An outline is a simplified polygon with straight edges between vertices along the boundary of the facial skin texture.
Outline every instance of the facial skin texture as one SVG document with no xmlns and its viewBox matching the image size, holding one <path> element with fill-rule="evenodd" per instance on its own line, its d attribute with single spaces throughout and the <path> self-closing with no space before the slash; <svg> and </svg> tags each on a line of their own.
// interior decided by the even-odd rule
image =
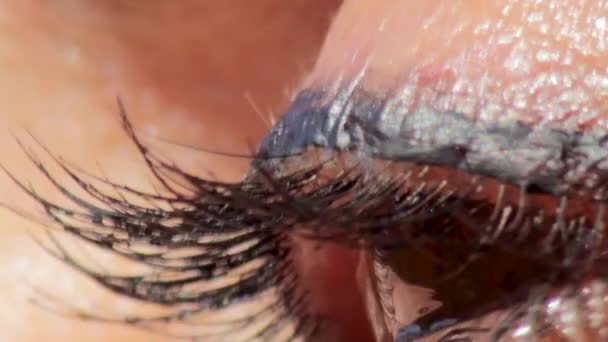
<svg viewBox="0 0 608 342">
<path fill-rule="evenodd" d="M 325 46 L 310 80 L 310 84 L 326 84 L 341 77 L 352 80 L 367 65 L 367 71 L 361 83 L 368 90 L 377 90 L 381 93 L 396 87 L 404 87 L 411 82 L 411 77 L 417 76 L 421 85 L 429 87 L 436 82 L 445 82 L 447 87 L 457 84 L 452 93 L 461 99 L 486 96 L 486 106 L 494 105 L 499 108 L 492 110 L 476 103 L 468 104 L 479 108 L 462 112 L 474 112 L 480 120 L 496 121 L 501 114 L 511 108 L 511 117 L 531 123 L 541 122 L 564 128 L 605 127 L 606 96 L 605 66 L 607 53 L 604 2 L 502 1 L 471 1 L 448 5 L 442 1 L 427 1 L 424 5 L 401 1 L 381 1 L 373 4 L 347 3 L 343 8 L 325 42 Z M 467 107 L 455 99 L 450 103 L 444 96 L 445 106 L 458 109 Z M 561 95 L 560 102 L 538 103 L 552 98 Z M 503 97 L 500 102 L 495 97 L 499 92 Z M 395 46 L 399 46 L 399 53 L 395 53 Z M 475 83 L 478 89 L 469 89 Z M 564 107 L 560 112 L 554 107 Z M 532 92 L 524 97 L 523 92 Z"/>
<path fill-rule="evenodd" d="M 0 64 L 6 66 L 2 96 L 9 127 L 26 126 L 51 149 L 92 170 L 98 161 L 110 178 L 133 186 L 146 184 L 140 164 L 116 125 L 114 97 L 120 94 L 137 126 L 179 141 L 222 150 L 242 151 L 248 147 L 247 138 L 255 143 L 268 128 L 246 99 L 250 96 L 263 114 L 282 109 L 313 59 L 335 4 L 321 0 L 316 7 L 307 2 L 240 4 L 217 10 L 226 15 L 204 16 L 211 11 L 195 1 L 151 6 L 148 2 L 108 2 L 92 5 L 73 0 L 50 5 L 14 1 L 1 5 L 5 13 L 0 19 L 3 29 L 15 33 L 6 36 Z M 493 105 L 517 109 L 512 116 L 532 124 L 546 119 L 557 127 L 584 129 L 593 126 L 606 127 L 602 119 L 606 94 L 601 76 L 607 61 L 605 48 L 601 45 L 604 30 L 597 2 L 572 3 L 547 1 L 534 5 L 532 1 L 365 1 L 346 1 L 333 25 L 314 69 L 306 78 L 304 86 L 330 91 L 355 79 L 362 69 L 368 71 L 358 85 L 381 94 L 405 84 L 413 72 L 426 83 L 463 81 L 464 85 L 479 84 L 484 75 L 490 75 L 488 83 L 506 79 L 513 83 L 494 85 L 489 91 L 473 92 L 472 102 L 499 97 L 512 84 L 514 94 L 521 94 L 545 70 L 563 71 L 558 85 L 546 94 L 549 83 L 540 84 L 541 96 L 496 101 Z M 15 274 L 34 274 L 34 282 L 46 284 L 64 268 L 47 266 L 39 250 L 20 232 L 25 223 L 7 215 L 1 223 L 17 228 L 5 234 L 3 260 L 8 293 L 16 297 L 14 305 L 26 313 L 3 315 L 1 322 L 9 340 L 29 340 L 73 337 L 67 322 L 24 305 L 27 290 L 16 290 Z M 204 155 L 192 160 L 190 152 L 172 152 L 187 169 L 210 170 L 229 179 L 238 178 L 247 166 Z M 137 336 L 150 341 L 150 336 L 120 327 L 77 323 L 82 339 L 109 341 L 108 331 L 119 341 Z M 320 285 L 311 269 L 324 255 L 314 251 L 314 244 L 300 243 L 302 255 L 315 256 L 299 260 L 310 286 L 325 295 L 331 288 Z M 35 178 L 10 136 L 3 137 L 3 158 L 16 161 L 6 165 L 25 177 Z M 574 78 L 572 94 L 546 112 L 551 93 L 563 93 L 567 77 Z M 7 183 L 2 200 L 27 205 L 21 194 Z M 68 294 L 82 294 L 77 275 L 62 283 Z M 596 76 L 580 95 L 576 86 L 596 69 Z M 113 303 L 117 298 L 86 293 L 94 302 Z M 348 256 L 349 265 L 342 270 L 354 274 L 358 256 Z M 554 27 L 574 22 L 558 39 Z M 264 17 L 270 7 L 280 9 L 284 16 Z M 490 110 L 477 117 L 490 122 L 498 115 Z M 551 21 L 560 9 L 569 19 Z M 446 106 L 465 106 L 458 96 Z M 590 106 L 585 112 L 575 102 L 582 99 Z M 571 112 L 558 112 L 564 105 L 573 106 Z M 233 28 L 231 39 L 226 39 L 226 27 Z M 28 249 L 36 258 L 23 254 Z M 571 65 L 584 67 L 572 71 Z M 558 50 L 560 59 L 552 60 Z M 334 253 L 330 246 L 324 253 Z M 135 160 L 126 166 L 125 159 Z M 38 191 L 46 191 L 41 183 Z"/>
<path fill-rule="evenodd" d="M 337 8 L 338 1 L 267 1 L 133 1 L 113 0 L 91 1 L 69 0 L 52 2 L 10 0 L 0 3 L 0 69 L 3 75 L 0 83 L 2 164 L 38 185 L 41 192 L 53 195 L 28 163 L 10 135 L 9 129 L 24 138 L 26 128 L 59 154 L 87 169 L 101 165 L 110 178 L 135 186 L 147 184 L 143 164 L 120 128 L 115 97 L 121 96 L 137 126 L 163 137 L 208 148 L 245 153 L 268 131 L 269 122 L 288 103 L 290 94 L 313 63 L 332 15 Z M 0 251 L 2 306 L 0 310 L 0 340 L 11 341 L 68 340 L 91 341 L 164 341 L 168 339 L 123 326 L 91 323 L 65 319 L 41 310 L 26 302 L 34 291 L 27 287 L 26 280 L 69 299 L 90 301 L 91 305 L 128 306 L 135 303 L 104 293 L 83 277 L 54 261 L 34 244 L 24 232 L 36 226 L 3 211 L 0 216 L 2 234 Z M 223 179 L 239 179 L 248 163 L 172 148 L 170 152 L 188 167 L 200 171 L 213 171 Z M 5 177 L 0 177 L 0 201 L 29 209 L 35 208 Z"/>
</svg>

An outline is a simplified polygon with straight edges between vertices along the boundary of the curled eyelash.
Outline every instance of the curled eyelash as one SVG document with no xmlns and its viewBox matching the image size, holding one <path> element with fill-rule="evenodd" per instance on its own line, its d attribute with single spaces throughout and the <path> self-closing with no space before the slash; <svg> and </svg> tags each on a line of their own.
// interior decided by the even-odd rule
<svg viewBox="0 0 608 342">
<path fill-rule="evenodd" d="M 297 277 L 287 256 L 290 248 L 285 242 L 285 236 L 270 228 L 280 224 L 281 217 L 273 217 L 272 208 L 267 207 L 268 188 L 254 182 L 231 184 L 205 180 L 183 172 L 178 168 L 162 161 L 146 150 L 136 138 L 123 110 L 124 127 L 140 150 L 153 173 L 168 195 L 144 192 L 84 173 L 47 151 L 60 168 L 90 199 L 84 199 L 75 195 L 52 175 L 34 152 L 22 146 L 26 154 L 46 179 L 79 209 L 71 209 L 49 201 L 4 169 L 17 185 L 40 204 L 48 218 L 70 235 L 150 268 L 150 272 L 129 276 L 120 276 L 91 269 L 75 258 L 54 236 L 50 236 L 51 246 L 41 245 L 48 253 L 90 277 L 107 289 L 121 295 L 169 308 L 170 313 L 153 317 L 108 318 L 74 308 L 61 312 L 78 318 L 123 323 L 160 332 L 159 323 L 180 323 L 191 326 L 191 318 L 198 315 L 212 316 L 235 307 L 245 306 L 269 296 L 262 307 L 249 308 L 248 315 L 238 319 L 215 320 L 212 324 L 198 324 L 198 331 L 188 335 L 174 333 L 170 336 L 204 340 L 227 339 L 249 341 L 253 339 L 269 340 L 272 336 L 292 337 L 313 335 L 319 322 L 305 311 L 305 293 L 299 291 Z M 288 190 L 305 181 L 309 172 L 303 172 L 288 179 L 275 179 L 275 184 Z M 125 194 L 150 205 L 143 206 L 127 200 Z M 37 291 L 50 303 L 56 298 L 42 291 Z M 101 183 L 113 190 L 112 194 L 100 190 Z M 263 204 L 255 208 L 250 204 L 253 199 Z"/>
<path fill-rule="evenodd" d="M 481 177 L 471 177 L 467 188 L 454 187 L 449 180 L 428 181 L 429 167 L 412 164 L 400 165 L 400 172 L 385 172 L 392 166 L 378 165 L 359 156 L 353 160 L 346 154 L 302 153 L 279 158 L 259 157 L 253 160 L 251 173 L 242 182 L 226 183 L 207 179 L 188 173 L 151 151 L 139 140 L 121 104 L 121 116 L 124 128 L 162 189 L 155 192 L 145 192 L 87 173 L 45 150 L 60 168 L 89 198 L 77 196 L 59 181 L 32 150 L 22 145 L 23 150 L 42 175 L 78 209 L 71 209 L 48 200 L 4 169 L 16 184 L 40 205 L 51 222 L 68 234 L 128 259 L 149 267 L 150 271 L 137 275 L 123 276 L 96 270 L 84 264 L 51 235 L 50 245 L 39 242 L 48 253 L 88 276 L 112 292 L 166 308 L 170 313 L 157 316 L 105 317 L 65 304 L 61 313 L 80 318 L 127 324 L 161 333 L 166 324 L 182 324 L 190 334 L 169 334 L 175 337 L 210 340 L 294 339 L 313 336 L 328 322 L 308 310 L 306 289 L 301 288 L 290 255 L 292 249 L 287 234 L 296 234 L 314 239 L 336 241 L 379 251 L 388 251 L 406 247 L 433 253 L 439 245 L 447 254 L 438 258 L 457 258 L 461 263 L 446 271 L 440 281 L 454 277 L 493 247 L 527 256 L 546 265 L 548 274 L 533 285 L 539 287 L 554 283 L 575 284 L 587 276 L 592 265 L 606 263 L 604 228 L 605 206 L 598 201 L 595 220 L 585 217 L 567 217 L 568 197 L 563 197 L 554 215 L 528 204 L 529 188 L 508 186 L 520 194 L 517 203 L 503 203 L 504 184 L 492 205 L 477 195 L 483 184 Z M 527 303 L 497 329 L 496 340 L 523 317 L 528 317 L 535 301 L 546 298 L 546 293 L 531 294 L 526 291 L 509 298 L 510 303 L 495 303 L 478 309 L 471 318 L 507 304 Z M 221 314 L 236 307 L 248 308 L 248 315 L 234 319 L 221 318 Z M 39 295 L 56 311 L 58 299 L 40 289 Z M 447 333 L 446 340 L 467 333 L 460 328 Z M 281 160 L 282 168 L 270 167 L 269 159 Z M 196 323 L 201 316 L 219 318 L 206 323 Z M 252 308 L 254 303 L 269 297 L 261 307 Z"/>
</svg>

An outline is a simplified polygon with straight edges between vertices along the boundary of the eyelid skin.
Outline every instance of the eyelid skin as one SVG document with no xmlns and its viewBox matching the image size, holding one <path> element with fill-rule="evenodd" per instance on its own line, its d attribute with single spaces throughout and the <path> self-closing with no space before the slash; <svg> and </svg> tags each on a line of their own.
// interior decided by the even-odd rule
<svg viewBox="0 0 608 342">
<path fill-rule="evenodd" d="M 363 70 L 365 74 L 362 82 L 366 90 L 382 94 L 402 89 L 412 75 L 421 83 L 460 81 L 462 89 L 468 82 L 491 81 L 493 77 L 502 82 L 496 85 L 500 91 L 517 81 L 531 79 L 544 72 L 568 70 L 567 66 L 579 66 L 589 73 L 596 69 L 603 76 L 606 54 L 604 17 L 606 9 L 604 3 L 595 1 L 566 2 L 544 1 L 494 0 L 490 1 L 476 0 L 456 3 L 434 0 L 420 4 L 413 1 L 382 0 L 374 3 L 347 1 L 333 22 L 316 65 L 305 84 L 305 88 L 324 89 L 333 97 L 337 88 L 357 79 Z M 476 90 L 488 94 L 493 90 L 490 84 L 477 84 Z M 544 111 L 536 119 L 552 120 Z M 533 113 L 520 113 L 531 117 Z M 529 102 L 526 110 L 531 110 Z M 518 117 L 529 122 L 526 117 Z"/>
<path fill-rule="evenodd" d="M 262 144 L 259 154 L 270 156 L 294 155 L 312 147 L 341 151 L 355 150 L 370 158 L 441 166 L 463 170 L 470 173 L 494 177 L 516 185 L 531 187 L 548 194 L 557 195 L 563 194 L 575 188 L 581 193 L 590 192 L 590 198 L 604 198 L 603 189 L 596 191 L 596 185 L 604 182 L 608 161 L 607 134 L 600 132 L 581 132 L 541 126 L 532 128 L 518 121 L 505 121 L 481 125 L 468 118 L 466 113 L 450 112 L 436 112 L 426 108 L 409 112 L 400 107 L 391 106 L 392 99 L 377 98 L 374 94 L 362 92 L 348 95 L 348 104 L 340 108 L 339 99 L 344 94 L 339 94 L 327 105 L 322 104 L 326 94 L 309 90 L 301 93 L 296 97 L 291 107 L 271 131 Z M 586 178 L 593 173 L 597 182 L 580 184 L 580 180 Z"/>
<path fill-rule="evenodd" d="M 542 217 L 552 223 L 571 216 L 594 217 L 568 204 L 566 211 L 559 208 L 562 199 L 553 195 L 574 194 L 580 207 L 602 213 L 600 204 L 587 205 L 599 191 L 590 174 L 597 171 L 595 181 L 601 184 L 604 136 L 605 68 L 601 3 L 597 2 L 547 4 L 530 1 L 487 1 L 455 2 L 383 1 L 346 1 L 326 40 L 321 58 L 289 110 L 263 143 L 250 177 L 234 186 L 256 199 L 242 209 L 242 198 L 236 198 L 237 209 L 264 210 L 264 201 L 277 198 L 281 204 L 289 204 L 290 195 L 277 190 L 262 198 L 246 191 L 259 179 L 276 186 L 266 172 L 285 173 L 289 165 L 285 158 L 264 159 L 312 148 L 321 157 L 345 151 L 346 160 L 335 174 L 323 175 L 331 182 L 315 199 L 328 204 L 335 196 L 340 204 L 358 203 L 342 219 L 349 223 L 339 227 L 305 226 L 304 233 L 315 231 L 332 233 L 334 228 L 354 230 L 367 222 L 379 223 L 368 217 L 353 215 L 365 209 L 367 202 L 352 200 L 359 194 L 377 200 L 374 190 L 393 187 L 382 183 L 387 177 L 371 178 L 372 171 L 383 171 L 382 175 L 394 176 L 403 164 L 423 164 L 410 169 L 415 182 L 403 183 L 414 188 L 424 183 L 434 185 L 423 197 L 431 209 L 438 209 L 451 191 L 462 190 L 457 182 L 482 179 L 485 191 L 478 196 L 498 206 L 497 189 L 505 183 L 509 183 L 504 202 L 518 209 L 537 210 L 544 202 L 551 212 L 546 215 L 521 210 L 523 218 Z M 360 301 L 372 301 L 366 278 L 371 274 L 365 250 L 355 250 L 316 241 L 296 240 L 301 232 L 296 229 L 290 237 L 299 254 L 292 255 L 303 279 L 302 288 L 311 291 L 312 310 L 338 320 L 336 332 L 330 331 L 325 337 L 332 342 L 336 336 L 366 337 L 352 326 L 366 330 L 366 317 L 349 317 L 349 309 L 360 314 Z M 398 331 L 391 326 L 382 337 L 390 342 L 397 333 L 403 341 L 414 335 L 425 335 L 455 323 L 452 315 L 423 326 L 410 325 Z M 384 196 L 380 200 L 401 209 L 418 208 L 415 190 L 406 187 L 394 197 Z M 277 218 L 301 219 L 297 211 L 278 206 Z M 313 216 L 340 218 L 329 204 Z M 478 197 L 463 197 L 465 209 L 476 209 Z M 157 85 L 168 92 L 166 102 L 173 103 L 169 95 L 182 96 L 159 80 Z M 377 317 L 371 317 L 377 333 L 388 326 Z M 177 69 L 189 75 L 190 64 L 175 63 Z M 129 113 L 147 108 L 137 103 L 127 106 Z M 295 171 L 310 167 L 301 159 L 296 159 Z M 558 152 L 560 157 L 544 169 L 546 159 Z M 441 178 L 449 179 L 451 188 L 441 188 Z M 416 292 L 405 292 L 406 299 L 417 300 Z M 167 28 L 152 20 L 152 26 L 164 32 Z M 296 191 L 297 201 L 311 199 Z M 563 36 L 554 42 L 550 38 L 556 31 Z M 522 192 L 527 196 L 525 205 L 519 206 Z M 170 293 L 162 293 L 152 299 L 175 296 Z M 582 38 L 573 43 L 573 34 L 582 33 Z M 193 101 L 202 106 L 205 101 L 194 96 Z M 317 263 L 327 261 L 321 274 Z M 580 226 L 598 228 L 601 224 L 589 226 L 589 220 Z M 252 210 L 245 212 L 252 218 L 259 219 Z M 526 252 L 537 241 L 528 241 Z M 184 87 L 196 94 L 198 87 Z M 577 165 L 554 165 L 560 161 Z M 93 216 L 92 223 L 105 224 Z M 547 222 L 536 227 L 546 230 Z M 242 292 L 255 291 L 250 285 Z M 407 197 L 415 198 L 407 207 Z M 159 49 L 160 55 L 172 49 Z M 495 18 L 484 23 L 480 18 Z M 478 205 L 487 212 L 487 205 Z M 232 224 L 231 217 L 222 217 Z"/>
<path fill-rule="evenodd" d="M 375 4 L 346 3 L 332 26 L 316 67 L 302 91 L 262 145 L 262 154 L 286 155 L 313 146 L 338 150 L 356 150 L 371 158 L 446 166 L 496 178 L 552 195 L 574 192 L 585 198 L 602 199 L 605 195 L 603 186 L 607 165 L 605 116 L 608 112 L 608 79 L 606 67 L 608 52 L 602 37 L 608 35 L 602 19 L 608 10 L 602 2 L 564 3 L 520 1 L 502 1 L 470 2 L 447 5 L 440 1 L 421 5 L 406 1 L 382 1 Z M 399 49 L 386 50 L 397 45 L 400 41 Z"/>
</svg>

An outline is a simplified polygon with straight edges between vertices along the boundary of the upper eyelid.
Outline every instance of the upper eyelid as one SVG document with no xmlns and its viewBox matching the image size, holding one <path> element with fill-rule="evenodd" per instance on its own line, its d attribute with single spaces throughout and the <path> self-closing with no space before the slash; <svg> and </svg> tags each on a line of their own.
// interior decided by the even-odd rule
<svg viewBox="0 0 608 342">
<path fill-rule="evenodd" d="M 398 108 L 393 112 L 384 110 L 392 98 L 380 98 L 363 90 L 357 91 L 351 96 L 347 111 L 333 112 L 331 100 L 328 104 L 320 104 L 327 95 L 322 91 L 311 89 L 300 93 L 290 108 L 262 142 L 261 155 L 285 155 L 301 153 L 309 147 L 317 147 L 340 151 L 355 150 L 370 157 L 390 161 L 411 162 L 450 167 L 481 175 L 495 177 L 519 186 L 525 186 L 554 195 L 564 194 L 575 188 L 580 191 L 596 191 L 594 185 L 576 183 L 583 175 L 594 174 L 599 184 L 606 174 L 602 165 L 608 161 L 607 133 L 561 129 L 541 125 L 536 127 L 514 120 L 481 125 L 463 113 L 426 111 L 421 113 L 404 113 Z M 566 173 L 571 174 L 569 179 L 563 178 Z M 571 175 L 576 169 L 579 174 Z M 599 197 L 604 194 L 592 194 Z"/>
</svg>

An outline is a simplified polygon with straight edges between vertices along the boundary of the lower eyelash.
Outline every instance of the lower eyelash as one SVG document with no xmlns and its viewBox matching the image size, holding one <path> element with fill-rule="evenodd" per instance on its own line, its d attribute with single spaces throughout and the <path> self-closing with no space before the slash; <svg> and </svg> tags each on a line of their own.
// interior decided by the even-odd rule
<svg viewBox="0 0 608 342">
<path fill-rule="evenodd" d="M 412 167 L 410 171 L 387 177 L 383 166 L 379 167 L 361 160 L 349 161 L 349 156 L 329 153 L 326 159 L 314 153 L 280 158 L 281 169 L 266 167 L 267 159 L 256 159 L 250 176 L 241 183 L 225 183 L 207 180 L 187 173 L 152 153 L 138 140 L 123 110 L 124 127 L 166 194 L 142 192 L 87 173 L 48 153 L 61 168 L 94 202 L 88 201 L 74 195 L 54 178 L 36 155 L 28 149 L 24 150 L 43 175 L 79 209 L 72 210 L 46 200 L 5 170 L 12 179 L 41 205 L 53 224 L 61 226 L 66 233 L 139 263 L 152 267 L 155 272 L 133 276 L 117 276 L 90 269 L 77 260 L 52 236 L 50 246 L 41 244 L 49 253 L 82 272 L 113 292 L 133 298 L 171 308 L 171 314 L 154 317 L 107 318 L 74 309 L 63 312 L 81 318 L 123 323 L 161 332 L 164 324 L 192 325 L 192 316 L 220 312 L 239 305 L 246 306 L 267 295 L 276 296 L 263 307 L 239 319 L 215 324 L 215 333 L 203 333 L 205 325 L 192 334 L 171 336 L 194 338 L 225 338 L 228 332 L 246 333 L 234 337 L 233 341 L 257 338 L 314 336 L 327 322 L 307 311 L 307 292 L 298 286 L 298 277 L 289 258 L 291 245 L 285 240 L 288 232 L 322 240 L 337 240 L 369 248 L 386 250 L 417 246 L 420 237 L 432 238 L 435 243 L 445 242 L 448 228 L 398 230 L 406 224 L 425 227 L 424 223 L 443 217 L 453 225 L 464 227 L 475 237 L 461 241 L 460 252 L 467 250 L 462 267 L 450 270 L 447 277 L 456 275 L 469 263 L 480 257 L 488 246 L 512 249 L 544 262 L 568 284 L 588 273 L 578 270 L 591 257 L 593 262 L 603 262 L 602 246 L 595 244 L 590 248 L 589 241 L 603 241 L 603 204 L 599 204 L 598 220 L 589 228 L 589 218 L 576 224 L 563 235 L 548 239 L 552 234 L 545 221 L 536 225 L 542 232 L 534 239 L 524 223 L 547 217 L 545 212 L 516 203 L 509 203 L 512 213 L 501 223 L 501 216 L 509 205 L 491 205 L 474 197 L 478 178 L 472 178 L 470 189 L 452 189 L 447 181 L 424 182 L 428 167 Z M 133 196 L 145 201 L 149 206 L 135 204 L 122 195 Z M 114 195 L 102 191 L 95 183 L 114 189 Z M 562 222 L 563 210 L 551 217 Z M 528 196 L 527 189 L 519 189 L 522 200 Z M 581 252 L 575 259 L 569 258 L 569 251 Z M 142 252 L 137 247 L 144 245 L 154 252 Z M 178 252 L 193 248 L 190 254 L 179 256 Z M 52 295 L 41 293 L 53 302 Z"/>
</svg>

